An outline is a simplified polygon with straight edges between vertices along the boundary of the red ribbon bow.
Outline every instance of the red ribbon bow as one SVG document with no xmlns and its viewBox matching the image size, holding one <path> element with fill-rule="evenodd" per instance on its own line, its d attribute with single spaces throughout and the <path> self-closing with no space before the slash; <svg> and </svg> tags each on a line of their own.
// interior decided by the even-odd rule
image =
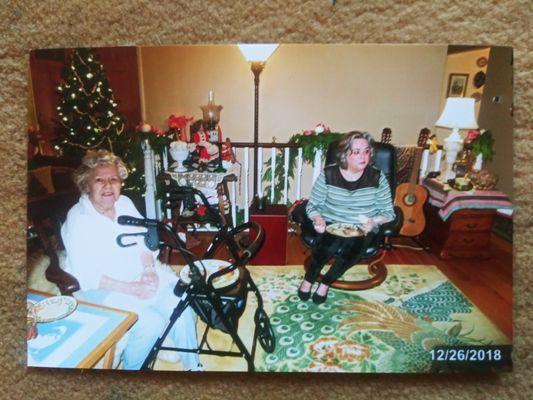
<svg viewBox="0 0 533 400">
<path fill-rule="evenodd" d="M 190 123 L 193 119 L 193 117 L 187 117 L 184 115 L 179 116 L 171 115 L 168 119 L 168 127 L 171 129 L 184 129 L 188 123 Z"/>
</svg>

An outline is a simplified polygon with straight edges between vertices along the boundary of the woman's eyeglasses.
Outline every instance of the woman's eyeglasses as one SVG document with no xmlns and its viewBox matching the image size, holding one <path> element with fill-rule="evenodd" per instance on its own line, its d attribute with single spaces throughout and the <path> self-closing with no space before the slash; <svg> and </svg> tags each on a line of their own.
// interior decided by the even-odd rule
<svg viewBox="0 0 533 400">
<path fill-rule="evenodd" d="M 107 184 L 110 185 L 120 185 L 122 182 L 120 178 L 116 176 L 111 176 L 113 177 L 102 178 L 104 177 L 97 177 L 94 179 L 94 183 L 104 186 L 103 185 Z"/>
<path fill-rule="evenodd" d="M 370 155 L 371 153 L 371 149 L 369 148 L 366 148 L 362 149 L 350 149 L 349 154 L 349 155 L 353 155 L 357 156 L 361 154 L 365 155 Z"/>
</svg>

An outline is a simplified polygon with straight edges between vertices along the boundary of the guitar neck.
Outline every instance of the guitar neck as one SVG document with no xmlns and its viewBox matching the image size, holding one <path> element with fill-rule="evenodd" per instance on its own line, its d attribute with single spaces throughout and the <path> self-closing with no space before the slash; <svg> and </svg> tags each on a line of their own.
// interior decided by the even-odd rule
<svg viewBox="0 0 533 400">
<path fill-rule="evenodd" d="M 418 146 L 415 150 L 415 159 L 413 165 L 409 182 L 408 193 L 412 195 L 414 193 L 416 186 L 418 182 L 418 178 L 421 161 L 423 148 L 419 147 Z"/>
</svg>

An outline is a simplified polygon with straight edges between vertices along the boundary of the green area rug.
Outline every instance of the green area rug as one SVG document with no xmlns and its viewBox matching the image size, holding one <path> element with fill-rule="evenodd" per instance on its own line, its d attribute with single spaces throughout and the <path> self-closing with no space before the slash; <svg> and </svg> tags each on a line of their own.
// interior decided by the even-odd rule
<svg viewBox="0 0 533 400">
<path fill-rule="evenodd" d="M 256 371 L 296 372 L 364 372 L 413 373 L 430 372 L 432 367 L 430 352 L 436 345 L 455 346 L 511 345 L 510 340 L 492 323 L 434 266 L 414 265 L 390 265 L 387 280 L 380 286 L 371 290 L 352 292 L 331 289 L 326 303 L 320 305 L 300 301 L 296 292 L 303 275 L 302 266 L 250 267 L 254 280 L 262 294 L 276 337 L 276 349 L 272 354 L 265 354 L 260 347 L 256 356 Z M 366 277 L 364 266 L 346 274 L 345 279 L 361 279 Z"/>
</svg>

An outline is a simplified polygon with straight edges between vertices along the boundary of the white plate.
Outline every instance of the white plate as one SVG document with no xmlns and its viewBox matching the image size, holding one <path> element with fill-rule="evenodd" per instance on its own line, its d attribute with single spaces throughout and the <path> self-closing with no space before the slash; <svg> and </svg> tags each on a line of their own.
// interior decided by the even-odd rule
<svg viewBox="0 0 533 400">
<path fill-rule="evenodd" d="M 364 236 L 364 232 L 356 225 L 352 224 L 340 223 L 335 223 L 327 226 L 326 229 L 327 232 L 333 235 L 343 237 L 355 237 Z"/>
<path fill-rule="evenodd" d="M 204 274 L 204 267 L 207 274 L 207 278 L 212 274 L 232 264 L 224 260 L 209 259 L 198 261 L 194 262 L 198 267 L 201 273 Z M 236 269 L 229 273 L 223 275 L 215 279 L 213 283 L 214 288 L 219 289 L 230 285 L 237 281 L 239 275 L 239 271 L 237 267 Z M 190 283 L 190 269 L 188 265 L 185 265 L 180 272 L 180 279 L 186 284 Z"/>
<path fill-rule="evenodd" d="M 35 322 L 35 318 L 33 312 L 33 308 L 36 303 L 34 301 L 28 300 L 27 301 L 27 318 L 29 323 L 33 323 Z"/>
<path fill-rule="evenodd" d="M 77 302 L 73 297 L 67 296 L 54 296 L 45 299 L 33 305 L 32 310 L 35 320 L 35 322 L 52 322 L 64 318 L 73 312 L 77 306 Z"/>
</svg>

